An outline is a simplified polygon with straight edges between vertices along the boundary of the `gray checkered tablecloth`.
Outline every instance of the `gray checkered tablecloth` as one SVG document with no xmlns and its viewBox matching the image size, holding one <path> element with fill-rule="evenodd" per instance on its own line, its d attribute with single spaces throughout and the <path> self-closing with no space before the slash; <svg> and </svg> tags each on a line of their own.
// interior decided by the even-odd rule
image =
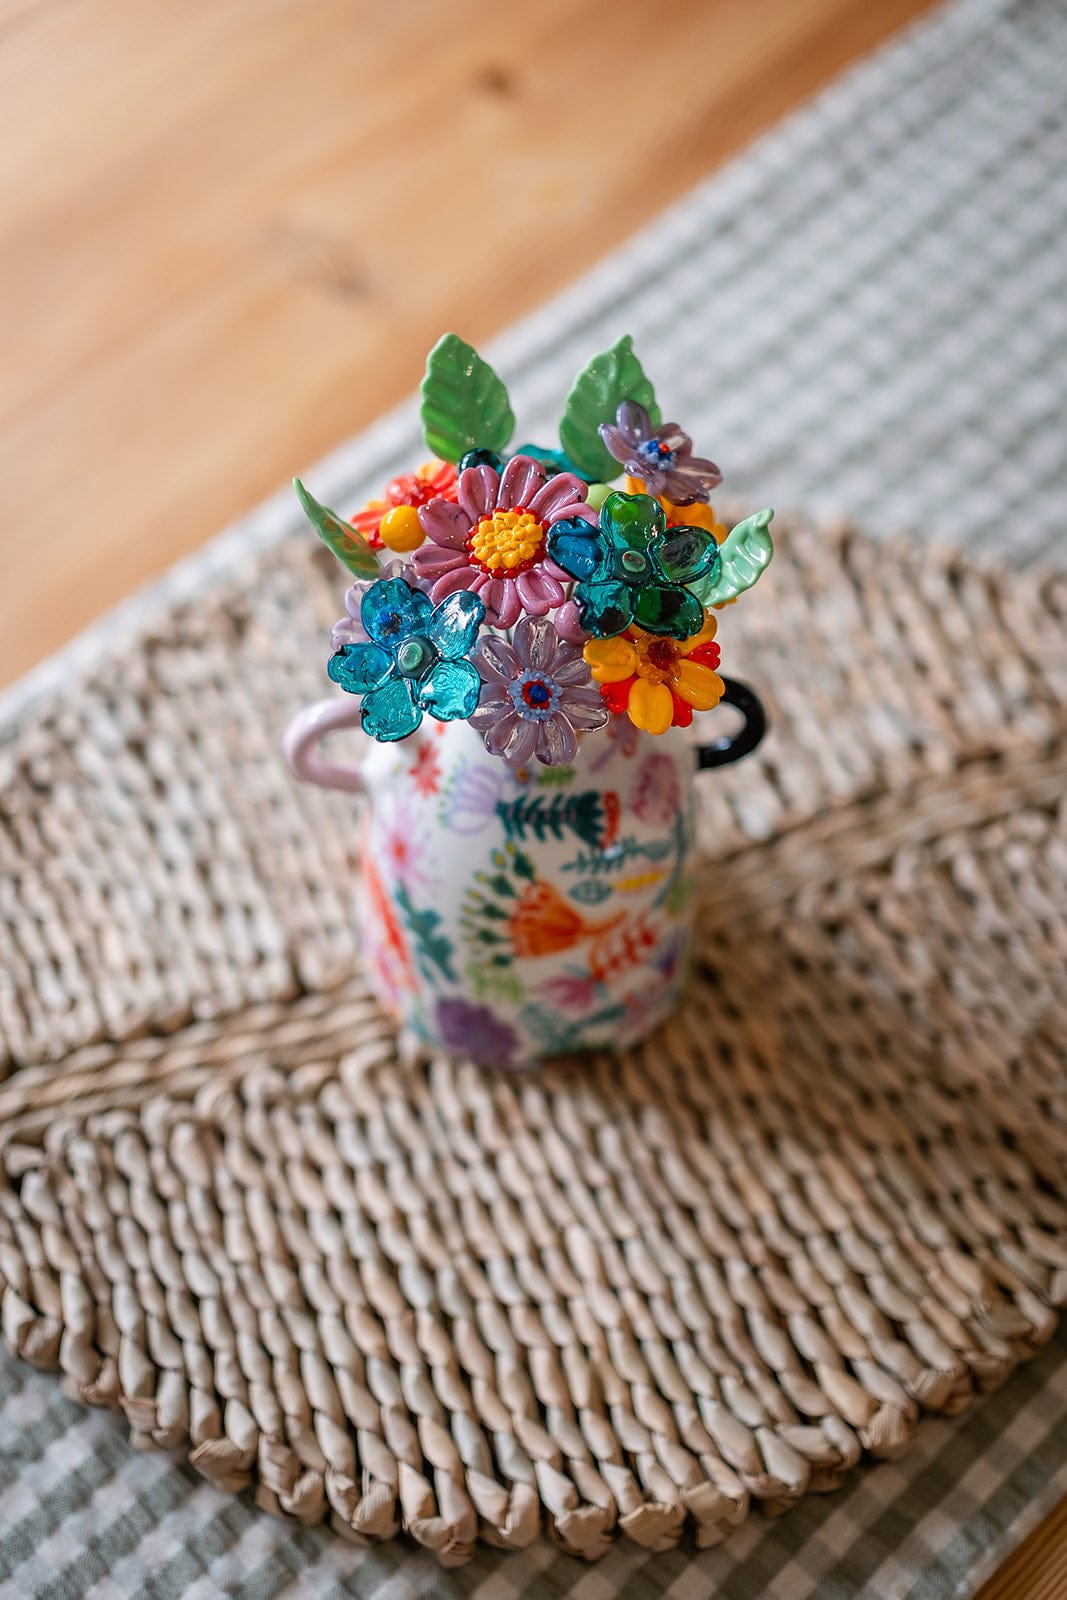
<svg viewBox="0 0 1067 1600">
<path fill-rule="evenodd" d="M 630 330 L 666 404 L 727 468 L 730 491 L 774 504 L 851 517 L 884 536 L 906 527 L 1022 562 L 1054 557 L 1067 524 L 1067 268 L 1067 9 L 1060 0 L 963 0 L 937 13 L 857 67 L 556 300 L 497 342 L 492 358 L 507 378 L 528 436 L 546 436 L 569 377 L 591 350 Z M 740 1600 L 968 1595 L 1067 1488 L 1067 1339 L 1062 1332 L 1046 1352 L 962 1421 L 927 1420 L 903 1461 L 864 1469 L 837 1495 L 809 1498 L 779 1523 L 749 1522 L 720 1550 L 652 1555 L 624 1542 L 590 1569 L 543 1543 L 518 1555 L 479 1551 L 469 1568 L 443 1574 L 426 1553 L 401 1544 L 361 1551 L 324 1529 L 296 1531 L 217 1491 L 165 1456 L 135 1454 L 120 1421 L 66 1402 L 53 1379 L 0 1359 L 0 1600 L 241 1595 L 263 1600 L 344 1594 L 390 1600 L 449 1595 L 505 1600 L 512 1595 Z M 244 524 L 8 696 L 0 717 L 145 615 L 145 608 L 201 587 L 295 523 L 288 493 L 260 508 Z M 403 407 L 308 475 L 327 501 L 350 503 L 410 459 L 418 444 L 413 406 Z"/>
</svg>

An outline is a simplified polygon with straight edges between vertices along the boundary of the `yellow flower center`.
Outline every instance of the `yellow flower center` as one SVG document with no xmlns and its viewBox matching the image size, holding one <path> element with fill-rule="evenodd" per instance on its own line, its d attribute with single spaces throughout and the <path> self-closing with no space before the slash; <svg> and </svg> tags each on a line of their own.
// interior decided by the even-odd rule
<svg viewBox="0 0 1067 1600">
<path fill-rule="evenodd" d="M 519 508 L 497 510 L 482 517 L 472 531 L 468 543 L 472 563 L 499 577 L 512 577 L 528 569 L 540 559 L 545 541 L 545 527 L 527 509 Z"/>
</svg>

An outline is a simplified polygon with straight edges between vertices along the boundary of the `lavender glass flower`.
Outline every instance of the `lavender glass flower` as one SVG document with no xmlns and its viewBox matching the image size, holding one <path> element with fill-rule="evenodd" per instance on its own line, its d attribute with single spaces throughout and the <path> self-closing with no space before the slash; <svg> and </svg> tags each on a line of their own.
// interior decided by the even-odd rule
<svg viewBox="0 0 1067 1600">
<path fill-rule="evenodd" d="M 478 706 L 468 720 L 483 735 L 487 750 L 517 768 L 535 758 L 549 766 L 568 765 L 578 753 L 578 732 L 602 727 L 611 715 L 591 677 L 590 668 L 577 647 L 561 639 L 549 619 L 523 617 L 515 627 L 512 644 L 495 635 L 485 636 L 472 658 L 483 680 Z"/>
<path fill-rule="evenodd" d="M 722 481 L 722 473 L 712 461 L 692 455 L 691 438 L 673 422 L 653 429 L 648 412 L 636 402 L 627 399 L 618 407 L 615 424 L 602 423 L 598 430 L 609 453 L 623 465 L 628 474 L 643 481 L 649 492 L 680 506 L 708 500 L 709 494 Z"/>
</svg>

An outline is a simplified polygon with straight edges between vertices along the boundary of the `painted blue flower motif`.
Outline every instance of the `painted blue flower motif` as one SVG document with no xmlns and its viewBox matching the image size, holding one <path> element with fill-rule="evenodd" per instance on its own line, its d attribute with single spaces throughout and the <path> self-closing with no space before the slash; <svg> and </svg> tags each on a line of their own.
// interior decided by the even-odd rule
<svg viewBox="0 0 1067 1600">
<path fill-rule="evenodd" d="M 328 662 L 328 675 L 348 692 L 363 696 L 361 715 L 363 730 L 379 741 L 396 741 L 416 732 L 426 711 L 440 721 L 464 720 L 474 711 L 482 683 L 477 670 L 466 658 L 474 644 L 485 612 L 481 599 L 467 590 L 456 591 L 434 607 L 429 597 L 398 577 L 374 582 L 362 597 L 359 613 L 368 641 L 343 644 Z"/>
<path fill-rule="evenodd" d="M 704 606 L 686 586 L 716 571 L 721 560 L 714 536 L 702 528 L 686 526 L 667 528 L 664 510 L 650 495 L 613 492 L 605 499 L 596 525 L 577 518 L 558 521 L 549 533 L 548 546 L 552 560 L 577 581 L 574 593 L 581 628 L 598 638 L 614 638 L 636 623 L 644 632 L 683 640 L 694 636 L 704 624 Z"/>
</svg>

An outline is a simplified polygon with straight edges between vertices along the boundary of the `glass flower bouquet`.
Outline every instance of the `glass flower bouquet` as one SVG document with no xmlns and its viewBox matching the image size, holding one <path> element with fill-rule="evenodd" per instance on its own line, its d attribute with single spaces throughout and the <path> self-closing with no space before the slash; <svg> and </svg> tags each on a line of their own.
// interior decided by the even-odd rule
<svg viewBox="0 0 1067 1600">
<path fill-rule="evenodd" d="M 726 530 L 708 502 L 722 475 L 675 423 L 662 423 L 653 388 L 625 336 L 579 372 L 565 403 L 556 447 L 525 445 L 508 455 L 515 421 L 503 382 L 470 346 L 450 333 L 431 351 L 422 388 L 422 429 L 431 458 L 345 521 L 295 484 L 309 521 L 353 576 L 326 670 L 351 699 L 309 708 L 290 728 L 286 752 L 299 777 L 369 794 L 372 802 L 361 853 L 364 926 L 372 969 L 384 1000 L 427 1041 L 515 1064 L 552 1050 L 631 1042 L 665 1013 L 684 971 L 693 750 L 678 737 L 660 740 L 726 698 L 745 714 L 745 729 L 698 750 L 699 765 L 720 765 L 754 749 L 763 731 L 762 708 L 750 689 L 720 676 L 715 613 L 757 583 L 773 554 L 767 509 Z M 324 760 L 317 747 L 325 731 L 355 723 L 393 756 L 347 768 Z"/>
<path fill-rule="evenodd" d="M 723 695 L 714 611 L 754 584 L 771 559 L 770 510 L 757 513 L 726 534 L 707 501 L 722 477 L 714 463 L 693 453 L 690 437 L 674 424 L 661 424 L 654 393 L 626 337 L 590 362 L 576 380 L 563 411 L 558 450 L 527 446 L 505 456 L 515 423 L 506 390 L 491 368 L 456 335 L 446 335 L 431 352 L 422 389 L 424 440 L 438 458 L 399 478 L 346 524 L 296 483 L 310 521 L 357 580 L 346 594 L 347 615 L 335 627 L 328 675 L 343 689 L 362 698 L 361 728 L 377 740 L 394 741 L 414 735 L 425 714 L 442 721 L 468 720 L 491 751 L 511 766 L 572 764 L 582 735 L 619 716 L 654 736 L 691 723 L 694 711 L 710 711 Z M 624 488 L 609 487 L 624 472 Z"/>
</svg>

